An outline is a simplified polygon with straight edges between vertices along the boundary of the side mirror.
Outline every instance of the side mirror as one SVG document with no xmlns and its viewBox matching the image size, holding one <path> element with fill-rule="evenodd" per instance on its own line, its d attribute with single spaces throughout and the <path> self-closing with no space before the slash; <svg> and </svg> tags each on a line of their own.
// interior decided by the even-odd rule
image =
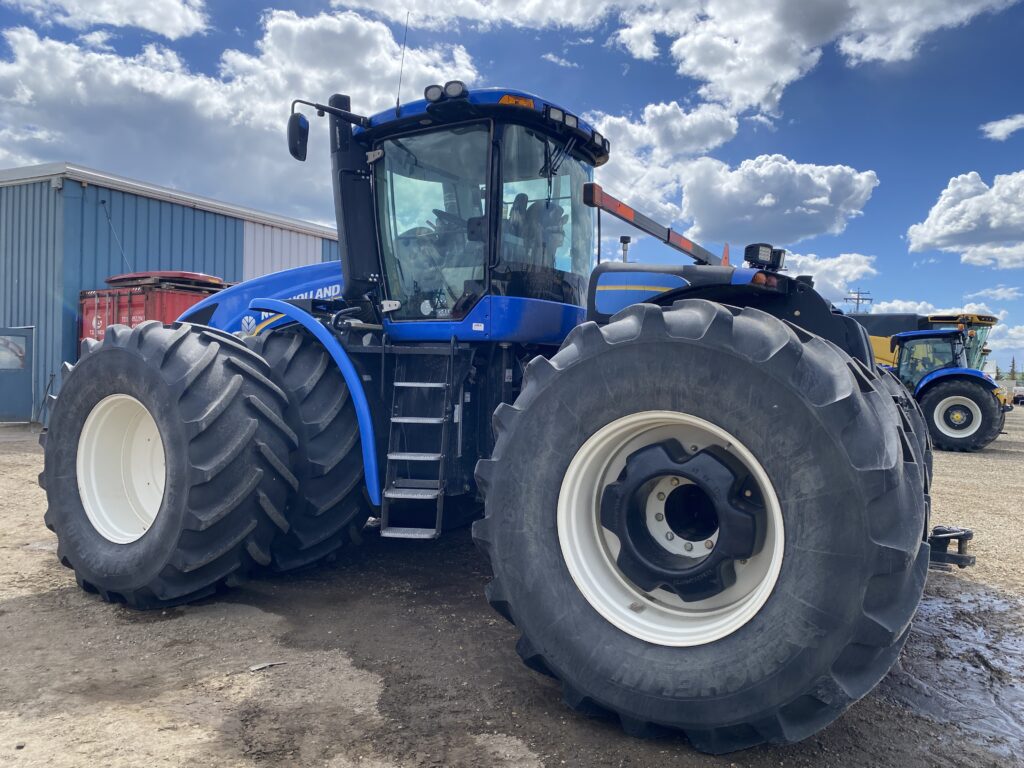
<svg viewBox="0 0 1024 768">
<path fill-rule="evenodd" d="M 305 115 L 299 112 L 293 112 L 288 119 L 287 128 L 287 138 L 289 151 L 292 157 L 300 161 L 305 161 L 307 152 L 307 146 L 309 130 L 309 123 Z"/>
</svg>

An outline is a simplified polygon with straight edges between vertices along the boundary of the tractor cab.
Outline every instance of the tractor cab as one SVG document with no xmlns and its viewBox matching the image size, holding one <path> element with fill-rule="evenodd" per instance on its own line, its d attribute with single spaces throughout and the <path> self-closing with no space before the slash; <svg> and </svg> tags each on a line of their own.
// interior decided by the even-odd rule
<svg viewBox="0 0 1024 768">
<path fill-rule="evenodd" d="M 594 208 L 584 203 L 584 185 L 592 180 L 593 168 L 607 161 L 610 142 L 579 117 L 533 95 L 505 89 L 469 90 L 458 80 L 444 85 L 427 87 L 423 99 L 365 118 L 347 114 L 347 97 L 335 97 L 337 109 L 321 105 L 332 120 L 332 142 L 346 300 L 358 303 L 374 293 L 390 326 L 409 321 L 445 321 L 442 338 L 451 335 L 450 321 L 463 321 L 477 308 L 476 323 L 491 313 L 480 302 L 489 296 L 544 300 L 583 311 L 595 255 Z M 306 123 L 301 113 L 293 113 L 292 133 L 298 135 Z M 295 142 L 295 156 L 304 155 L 304 138 Z M 358 178 L 371 183 L 351 183 Z"/>
<path fill-rule="evenodd" d="M 941 369 L 968 369 L 968 364 L 964 334 L 958 329 L 937 329 L 933 330 L 910 331 L 896 334 L 891 337 L 891 348 L 895 355 L 897 376 L 913 393 L 921 381 L 928 375 Z"/>
</svg>

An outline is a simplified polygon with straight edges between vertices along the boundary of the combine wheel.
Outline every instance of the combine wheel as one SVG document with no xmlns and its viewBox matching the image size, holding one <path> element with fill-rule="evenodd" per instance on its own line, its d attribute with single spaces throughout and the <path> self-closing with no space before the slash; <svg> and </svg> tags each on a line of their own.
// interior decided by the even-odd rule
<svg viewBox="0 0 1024 768">
<path fill-rule="evenodd" d="M 273 567 L 284 572 L 317 562 L 340 548 L 360 541 L 360 533 L 369 515 L 369 508 L 364 496 L 361 445 L 355 409 L 343 376 L 323 346 L 306 332 L 291 327 L 244 339 L 247 344 L 267 360 L 271 368 L 273 381 L 288 394 L 287 421 L 298 437 L 299 444 L 293 463 L 299 486 L 289 504 L 288 518 L 290 526 L 286 535 L 277 538 L 272 547 Z"/>
<path fill-rule="evenodd" d="M 269 380 L 269 366 L 232 336 L 197 326 L 148 322 L 131 329 L 122 325 L 108 328 L 103 343 L 85 346 L 81 361 L 68 371 L 52 410 L 40 483 L 47 491 L 46 525 L 57 534 L 59 560 L 75 572 L 79 585 L 109 601 L 124 602 L 135 608 L 157 608 L 198 599 L 245 575 L 256 564 L 269 564 L 272 537 L 287 527 L 284 512 L 288 490 L 297 483 L 288 466 L 297 439 L 283 419 L 286 395 Z"/>
<path fill-rule="evenodd" d="M 667 728 L 682 729 L 701 751 L 726 752 L 764 742 L 787 743 L 806 738 L 829 723 L 877 684 L 897 658 L 922 592 L 928 564 L 922 470 L 893 400 L 875 373 L 827 342 L 759 311 L 689 299 L 666 310 L 650 305 L 631 306 L 602 329 L 590 322 L 573 331 L 554 358 L 531 361 L 519 399 L 494 413 L 497 438 L 493 458 L 478 463 L 477 477 L 486 499 L 485 518 L 474 525 L 474 537 L 489 557 L 494 574 L 487 597 L 522 632 L 517 649 L 527 665 L 560 679 L 565 701 L 580 712 L 614 714 L 631 735 L 654 735 Z"/>
<path fill-rule="evenodd" d="M 1003 421 L 1000 404 L 989 389 L 979 383 L 964 379 L 954 379 L 936 384 L 927 390 L 921 400 L 921 406 L 929 425 L 935 446 L 942 450 L 968 452 L 981 450 L 998 437 Z"/>
</svg>

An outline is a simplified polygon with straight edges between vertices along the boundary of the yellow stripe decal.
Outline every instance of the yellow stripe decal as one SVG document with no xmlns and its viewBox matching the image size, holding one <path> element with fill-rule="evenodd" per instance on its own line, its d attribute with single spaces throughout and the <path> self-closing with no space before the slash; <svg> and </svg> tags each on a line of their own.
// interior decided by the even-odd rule
<svg viewBox="0 0 1024 768">
<path fill-rule="evenodd" d="M 648 291 L 661 292 L 684 286 L 658 286 L 636 285 L 599 285 L 597 288 L 598 291 Z"/>
<path fill-rule="evenodd" d="M 255 327 L 250 335 L 256 336 L 269 325 L 284 317 L 284 314 L 275 314 Z"/>
</svg>

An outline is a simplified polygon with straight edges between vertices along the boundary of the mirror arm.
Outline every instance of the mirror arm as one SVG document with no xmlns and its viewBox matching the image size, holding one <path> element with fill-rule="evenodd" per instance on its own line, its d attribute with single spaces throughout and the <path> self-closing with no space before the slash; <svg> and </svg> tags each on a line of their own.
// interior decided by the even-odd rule
<svg viewBox="0 0 1024 768">
<path fill-rule="evenodd" d="M 296 99 L 291 103 L 291 112 L 294 113 L 296 104 L 303 104 L 311 107 L 315 109 L 318 116 L 322 116 L 326 113 L 334 116 L 349 123 L 359 126 L 365 129 L 370 127 L 370 122 L 369 118 L 348 111 L 322 104 Z"/>
</svg>

